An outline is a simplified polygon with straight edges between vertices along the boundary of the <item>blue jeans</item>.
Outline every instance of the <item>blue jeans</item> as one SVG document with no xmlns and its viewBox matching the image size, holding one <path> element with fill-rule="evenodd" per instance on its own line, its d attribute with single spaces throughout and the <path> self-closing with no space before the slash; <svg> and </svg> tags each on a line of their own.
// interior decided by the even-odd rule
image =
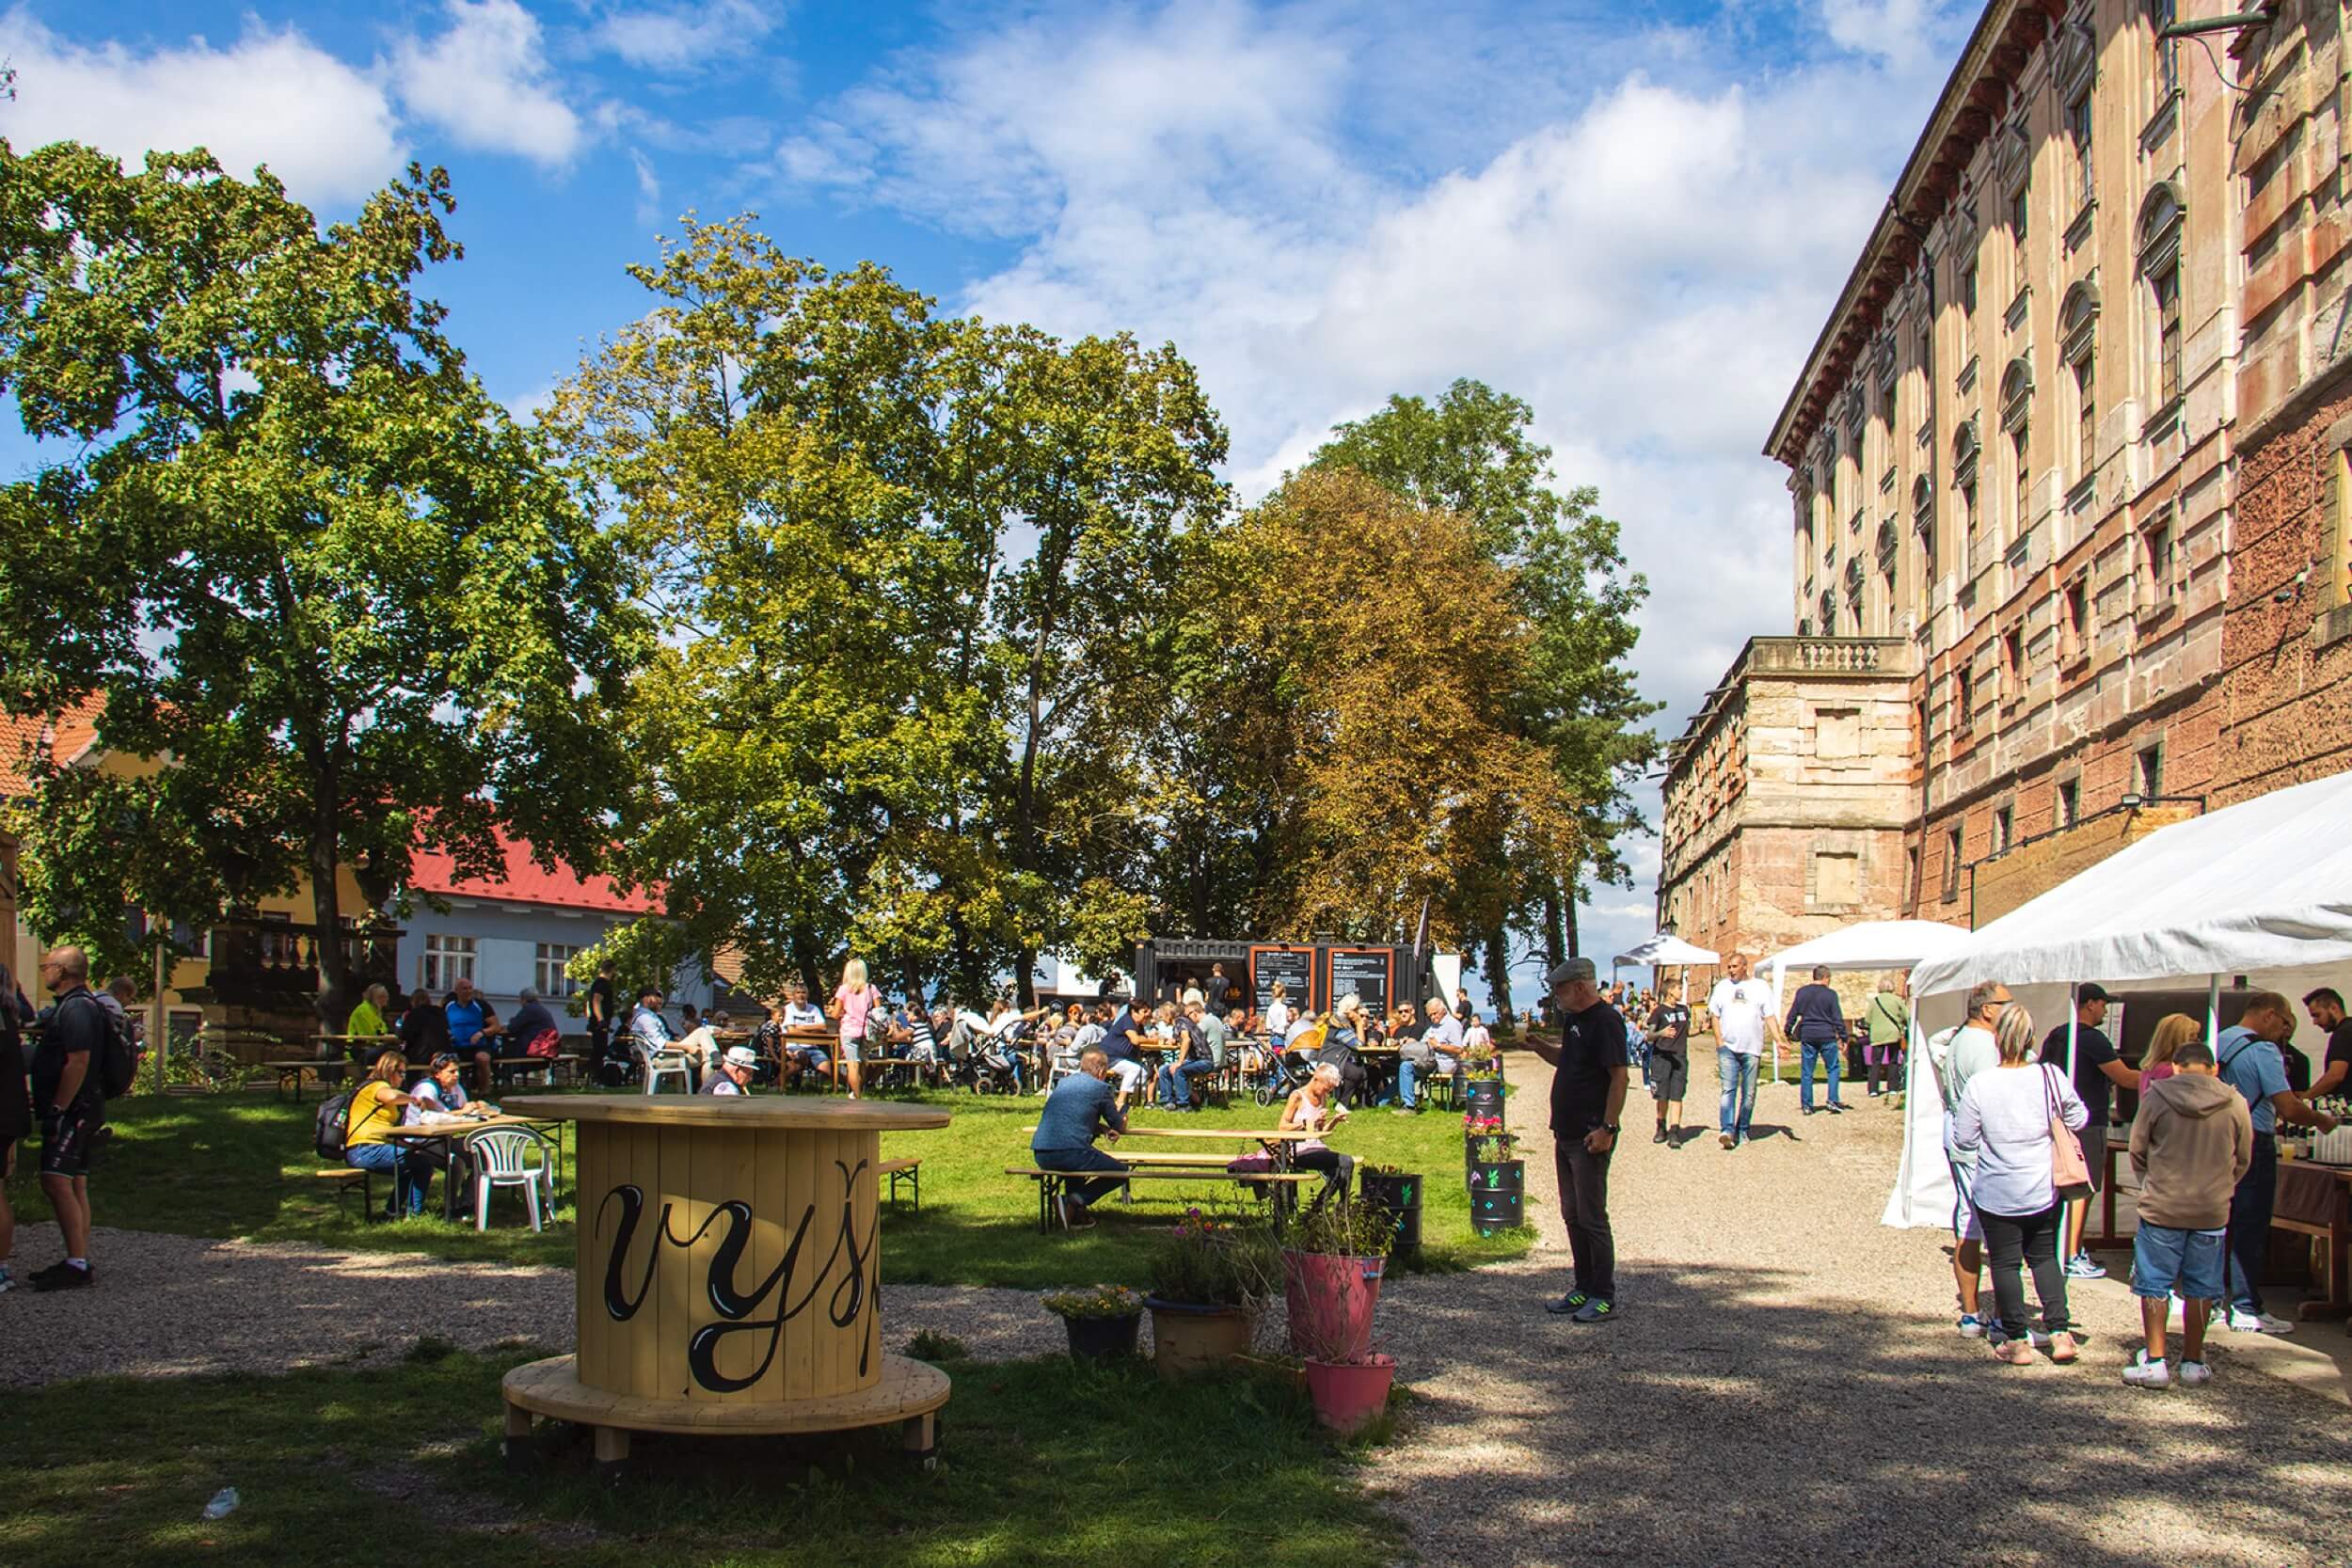
<svg viewBox="0 0 2352 1568">
<path fill-rule="evenodd" d="M 1842 1067 L 1840 1043 L 1836 1040 L 1820 1041 L 1805 1040 L 1801 1043 L 1801 1107 L 1808 1111 L 1813 1108 L 1813 1068 L 1818 1058 L 1822 1067 L 1828 1085 L 1827 1104 L 1839 1105 L 1839 1083 Z"/>
<path fill-rule="evenodd" d="M 1744 1139 L 1749 1133 L 1757 1085 L 1760 1057 L 1719 1048 L 1717 1053 L 1718 1068 L 1723 1085 L 1719 1110 L 1720 1131 Z"/>
<path fill-rule="evenodd" d="M 1066 1172 L 1097 1171 L 1123 1173 L 1127 1168 L 1120 1161 L 1098 1148 L 1090 1146 L 1084 1148 L 1033 1149 L 1033 1158 L 1038 1168 Z M 1073 1180 L 1065 1184 L 1065 1193 L 1082 1205 L 1089 1206 L 1124 1184 L 1119 1180 Z"/>
<path fill-rule="evenodd" d="M 1397 1102 L 1401 1108 L 1410 1110 L 1416 1108 L 1415 1090 L 1415 1064 L 1410 1060 L 1400 1057 L 1398 1066 L 1397 1087 Z"/>
<path fill-rule="evenodd" d="M 1629 1037 L 1628 1050 L 1629 1065 L 1639 1070 L 1645 1088 L 1648 1089 L 1652 1085 L 1651 1063 L 1651 1048 L 1649 1042 L 1638 1034 Z"/>
<path fill-rule="evenodd" d="M 393 1174 L 393 1192 L 388 1196 L 388 1213 L 396 1217 L 404 1211 L 412 1217 L 422 1214 L 426 1194 L 436 1166 L 433 1157 L 423 1151 L 405 1149 L 389 1142 L 349 1146 L 346 1150 L 346 1162 L 351 1167 Z"/>
<path fill-rule="evenodd" d="M 1191 1101 L 1189 1084 L 1193 1078 L 1211 1076 L 1218 1070 L 1215 1062 L 1207 1060 L 1197 1060 L 1162 1067 L 1158 1078 L 1158 1090 L 1162 1101 L 1180 1109 L 1189 1108 Z"/>
<path fill-rule="evenodd" d="M 2275 1132 L 2254 1133 L 2252 1164 L 2234 1190 L 2228 1215 L 2227 1239 L 2229 1256 L 2227 1275 L 2229 1304 L 2233 1309 L 2258 1315 L 2264 1308 L 2256 1283 L 2265 1262 L 2277 1186 L 2277 1148 Z"/>
</svg>

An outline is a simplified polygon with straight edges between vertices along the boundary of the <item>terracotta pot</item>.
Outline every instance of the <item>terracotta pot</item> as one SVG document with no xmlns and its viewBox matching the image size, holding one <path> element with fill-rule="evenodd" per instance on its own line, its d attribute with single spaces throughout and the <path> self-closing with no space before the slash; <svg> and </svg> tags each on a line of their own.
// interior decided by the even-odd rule
<svg viewBox="0 0 2352 1568">
<path fill-rule="evenodd" d="M 1393 1357 L 1378 1354 L 1355 1362 L 1329 1362 L 1310 1358 L 1306 1365 L 1306 1380 L 1319 1422 L 1342 1435 L 1352 1435 L 1365 1428 L 1384 1410 L 1393 1380 L 1395 1364 Z"/>
<path fill-rule="evenodd" d="M 1338 1362 L 1359 1360 L 1370 1354 L 1374 1318 L 1385 1262 L 1378 1257 L 1351 1257 L 1287 1250 L 1283 1253 L 1289 1342 L 1292 1354 Z"/>
<path fill-rule="evenodd" d="M 1173 1382 L 1197 1373 L 1225 1368 L 1249 1350 L 1253 1337 L 1254 1312 L 1242 1307 L 1176 1303 L 1146 1298 L 1152 1320 L 1155 1367 L 1163 1380 Z"/>
</svg>

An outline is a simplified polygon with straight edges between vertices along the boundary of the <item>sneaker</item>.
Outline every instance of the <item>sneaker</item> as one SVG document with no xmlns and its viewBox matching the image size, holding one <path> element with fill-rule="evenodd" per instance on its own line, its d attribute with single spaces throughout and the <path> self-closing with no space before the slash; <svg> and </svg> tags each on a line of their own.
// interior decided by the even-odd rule
<svg viewBox="0 0 2352 1568">
<path fill-rule="evenodd" d="M 1585 1307 L 1590 1299 L 1586 1293 L 1580 1291 L 1572 1291 L 1557 1300 L 1546 1303 L 1546 1311 L 1555 1315 L 1570 1316 L 1580 1312 Z"/>
<path fill-rule="evenodd" d="M 39 1291 L 85 1288 L 94 1283 L 94 1268 L 87 1266 L 78 1269 L 61 1260 L 49 1268 L 36 1272 L 30 1278 L 33 1288 Z"/>
<path fill-rule="evenodd" d="M 1727 1150 L 1736 1147 L 1736 1141 L 1733 1133 L 1726 1132 L 1719 1134 L 1720 1147 Z"/>
<path fill-rule="evenodd" d="M 2228 1326 L 2234 1331 L 2283 1336 L 2295 1332 L 2295 1323 L 2265 1313 L 2249 1313 L 2233 1307 L 2228 1313 Z"/>
<path fill-rule="evenodd" d="M 1802 1108 L 1802 1114 L 1806 1117 L 1810 1117 L 1817 1114 L 1817 1107 L 1806 1105 Z"/>
<path fill-rule="evenodd" d="M 1994 1345 L 1994 1354 L 1996 1358 L 2009 1365 L 2030 1365 L 2033 1360 L 2033 1350 L 2026 1341 L 2020 1339 L 2005 1339 Z"/>
<path fill-rule="evenodd" d="M 1841 1115 L 1846 1107 L 1839 1101 L 1831 1101 L 1827 1106 L 1827 1110 L 1834 1115 Z"/>
<path fill-rule="evenodd" d="M 2171 1374 L 2166 1362 L 2159 1359 L 2152 1360 L 2144 1349 L 2135 1353 L 2132 1361 L 2122 1371 L 2122 1381 L 2128 1386 L 2149 1388 L 2161 1388 L 2169 1386 L 2171 1381 Z M 2184 1382 L 2187 1381 L 2185 1369 L 2196 1364 L 2184 1362 Z"/>
<path fill-rule="evenodd" d="M 2108 1272 L 2086 1252 L 2075 1254 L 2066 1264 L 2065 1273 L 2071 1278 L 2089 1279 L 2105 1278 Z"/>
<path fill-rule="evenodd" d="M 1974 1338 L 1984 1337 L 1987 1331 L 1985 1323 L 1976 1314 L 1963 1313 L 1958 1320 L 1958 1332 L 1962 1337 Z"/>
<path fill-rule="evenodd" d="M 2185 1386 L 2201 1386 L 2210 1382 L 2213 1374 L 2208 1365 L 2204 1362 L 2184 1359 L 2179 1365 L 2178 1379 Z"/>
<path fill-rule="evenodd" d="M 0 1293 L 4 1293 L 14 1287 L 14 1281 L 8 1270 L 4 1266 L 0 1266 Z"/>
<path fill-rule="evenodd" d="M 1060 1199 L 1062 1216 L 1066 1228 L 1078 1229 L 1090 1227 L 1096 1224 L 1085 1204 L 1066 1196 Z"/>
<path fill-rule="evenodd" d="M 1667 1144 L 1670 1140 L 1669 1133 L 1663 1123 L 1658 1125 L 1653 1139 L 1654 1144 Z"/>
<path fill-rule="evenodd" d="M 1597 1324 L 1613 1320 L 1613 1305 L 1606 1300 L 1595 1299 L 1588 1302 L 1573 1315 L 1573 1322 L 1582 1324 Z"/>
</svg>

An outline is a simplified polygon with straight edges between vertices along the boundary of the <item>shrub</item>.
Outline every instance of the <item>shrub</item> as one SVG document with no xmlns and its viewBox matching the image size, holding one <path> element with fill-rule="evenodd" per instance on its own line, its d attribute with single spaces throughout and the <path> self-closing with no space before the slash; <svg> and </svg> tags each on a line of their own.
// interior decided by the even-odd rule
<svg viewBox="0 0 2352 1568">
<path fill-rule="evenodd" d="M 1097 1285 L 1089 1288 L 1063 1290 L 1045 1293 L 1041 1298 L 1041 1304 L 1050 1311 L 1062 1318 L 1085 1320 L 1123 1318 L 1141 1311 L 1143 1304 L 1141 1294 L 1128 1287 L 1117 1285 Z"/>
<path fill-rule="evenodd" d="M 1263 1226 L 1250 1222 L 1218 1218 L 1195 1208 L 1160 1241 L 1152 1257 L 1150 1288 L 1152 1296 L 1165 1302 L 1230 1307 L 1251 1305 L 1269 1296 L 1279 1279 L 1277 1252 Z"/>
</svg>

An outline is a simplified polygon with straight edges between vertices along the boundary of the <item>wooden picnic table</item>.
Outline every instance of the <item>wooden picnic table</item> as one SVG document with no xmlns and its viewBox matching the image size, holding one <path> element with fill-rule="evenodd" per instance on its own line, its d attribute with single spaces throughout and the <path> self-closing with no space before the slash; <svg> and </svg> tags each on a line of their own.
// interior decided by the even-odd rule
<svg viewBox="0 0 2352 1568">
<path fill-rule="evenodd" d="M 461 1114 L 396 1127 L 389 1132 L 387 1137 L 404 1143 L 421 1143 L 437 1140 L 445 1140 L 444 1204 L 445 1217 L 454 1222 L 458 1217 L 453 1185 L 457 1152 L 464 1140 L 475 1132 L 500 1127 L 526 1128 L 550 1135 L 554 1152 L 556 1182 L 560 1186 L 563 1174 L 562 1121 L 551 1118 L 500 1114 L 477 1117 Z"/>
</svg>

